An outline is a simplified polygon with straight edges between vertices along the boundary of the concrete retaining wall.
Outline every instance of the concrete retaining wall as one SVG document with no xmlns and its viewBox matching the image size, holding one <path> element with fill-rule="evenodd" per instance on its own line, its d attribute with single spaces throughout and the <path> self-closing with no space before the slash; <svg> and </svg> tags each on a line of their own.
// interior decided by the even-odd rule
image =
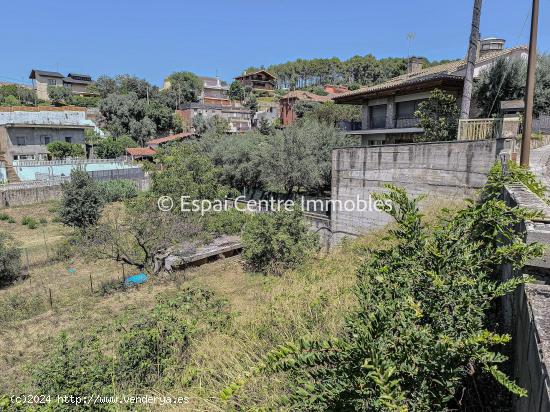
<svg viewBox="0 0 550 412">
<path fill-rule="evenodd" d="M 513 374 L 516 383 L 528 391 L 528 397 L 515 399 L 514 412 L 543 412 L 550 411 L 550 380 L 549 376 L 550 366 L 550 250 L 547 246 L 544 256 L 530 261 L 521 271 L 513 271 L 509 264 L 501 267 L 501 278 L 506 280 L 513 276 L 531 275 L 536 278 L 536 282 L 521 287 L 515 293 L 502 298 L 503 323 L 506 331 L 512 334 L 513 354 L 512 358 Z M 524 235 L 527 243 L 537 242 L 550 247 L 550 207 L 521 184 L 507 185 L 503 193 L 503 199 L 510 207 L 518 206 L 541 213 L 539 220 L 525 222 L 515 229 Z"/>
<path fill-rule="evenodd" d="M 335 149 L 332 154 L 332 200 L 356 202 L 358 198 L 368 202 L 371 194 L 383 190 L 384 184 L 391 183 L 406 189 L 408 193 L 414 195 L 425 194 L 446 199 L 472 197 L 485 183 L 489 170 L 500 156 L 511 151 L 513 144 L 512 139 L 497 139 L 493 140 L 443 142 L 344 148 Z M 385 225 L 391 219 L 386 214 L 372 209 L 367 211 L 350 211 L 333 209 L 331 226 L 334 232 L 342 232 L 351 235 L 358 235 Z"/>
</svg>

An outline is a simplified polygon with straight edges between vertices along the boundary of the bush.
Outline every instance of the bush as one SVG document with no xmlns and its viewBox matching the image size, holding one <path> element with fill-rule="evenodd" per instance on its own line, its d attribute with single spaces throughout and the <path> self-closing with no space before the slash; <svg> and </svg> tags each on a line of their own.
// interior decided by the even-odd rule
<svg viewBox="0 0 550 412">
<path fill-rule="evenodd" d="M 454 96 L 439 89 L 434 89 L 428 99 L 419 104 L 418 110 L 413 115 L 419 119 L 420 127 L 424 128 L 424 134 L 416 136 L 415 141 L 448 141 L 457 139 L 459 118 L 460 111 L 458 107 L 456 99 Z"/>
<path fill-rule="evenodd" d="M 57 395 L 81 397 L 92 395 L 97 396 L 109 396 L 114 394 L 113 379 L 113 362 L 101 353 L 98 340 L 94 337 L 86 339 L 82 338 L 73 343 L 69 342 L 66 334 L 62 334 L 58 341 L 56 350 L 48 356 L 46 361 L 35 369 L 33 373 L 34 386 L 37 392 L 44 395 L 50 395 L 55 405 L 54 409 L 61 411 L 71 411 L 75 409 L 75 405 L 68 403 L 56 403 Z M 112 410 L 112 405 L 99 403 L 93 406 L 93 410 L 105 411 Z"/>
<path fill-rule="evenodd" d="M 249 212 L 236 210 L 237 209 L 229 209 L 225 211 L 217 213 L 215 212 L 205 215 L 204 226 L 205 230 L 215 235 L 235 235 L 240 234 L 246 223 L 250 221 L 252 217 Z"/>
<path fill-rule="evenodd" d="M 112 180 L 98 183 L 98 187 L 102 198 L 104 203 L 108 203 L 125 200 L 136 197 L 138 193 L 137 187 L 135 183 L 129 180 Z"/>
<path fill-rule="evenodd" d="M 481 196 L 483 200 L 495 199 L 499 198 L 505 185 L 513 183 L 522 183 L 531 191 L 542 199 L 546 200 L 546 189 L 545 185 L 538 181 L 536 177 L 529 169 L 521 167 L 514 162 L 509 161 L 506 166 L 506 174 L 504 171 L 501 162 L 497 161 L 490 170 L 487 182 L 482 191 Z"/>
<path fill-rule="evenodd" d="M 36 229 L 38 226 L 38 222 L 37 220 L 33 218 L 28 216 L 24 216 L 22 219 L 21 224 L 28 227 L 30 229 Z"/>
<path fill-rule="evenodd" d="M 284 270 L 297 266 L 311 255 L 318 248 L 318 237 L 310 232 L 304 221 L 302 212 L 298 210 L 289 212 L 282 210 L 272 213 L 260 213 L 253 216 L 243 229 L 242 240 L 244 248 L 243 257 L 248 266 L 253 270 L 259 272 L 281 274 Z"/>
<path fill-rule="evenodd" d="M 60 220 L 66 225 L 81 228 L 85 228 L 98 222 L 103 205 L 100 191 L 96 182 L 84 171 L 75 169 L 71 173 L 71 180 L 63 185 L 63 193 L 59 213 Z"/>
<path fill-rule="evenodd" d="M 525 397 L 526 393 L 497 368 L 508 358 L 496 349 L 509 342 L 510 337 L 489 330 L 488 312 L 498 298 L 515 290 L 526 279 L 517 276 L 503 283 L 491 277 L 499 264 L 511 264 L 516 269 L 522 268 L 526 261 L 543 253 L 540 245 L 525 243 L 522 235 L 514 232 L 514 226 L 532 215 L 521 209 L 507 207 L 503 202 L 492 200 L 471 206 L 439 222 L 435 227 L 425 225 L 418 207 L 419 198 L 409 199 L 403 190 L 392 186 L 390 192 L 378 198 L 392 201 L 390 213 L 397 223 L 390 232 L 387 247 L 371 250 L 357 272 L 356 294 L 358 305 L 346 318 L 346 330 L 341 336 L 318 340 L 305 337 L 276 348 L 267 354 L 259 365 L 249 373 L 286 371 L 290 373 L 290 395 L 280 399 L 282 410 L 337 411 L 420 411 L 447 410 L 454 396 L 459 403 L 464 393 L 461 389 L 471 380 L 489 376 L 517 395 Z M 243 381 L 233 383 L 222 392 L 222 398 L 229 398 Z"/>
<path fill-rule="evenodd" d="M 10 216 L 5 213 L 0 212 L 0 220 L 3 221 L 8 221 L 10 218 Z"/>
<path fill-rule="evenodd" d="M 3 232 L 0 232 L 0 286 L 13 282 L 20 276 L 21 268 L 21 251 L 13 237 Z"/>
<path fill-rule="evenodd" d="M 125 155 L 127 148 L 132 147 L 137 147 L 138 145 L 131 137 L 124 135 L 116 138 L 110 137 L 102 139 L 99 143 L 95 148 L 96 155 L 100 158 L 117 158 L 121 156 Z"/>
<path fill-rule="evenodd" d="M 83 146 L 79 144 L 74 144 L 66 142 L 60 141 L 55 141 L 50 143 L 46 146 L 49 153 L 54 159 L 64 159 L 70 157 L 72 158 L 77 157 L 84 157 L 85 153 Z"/>
</svg>

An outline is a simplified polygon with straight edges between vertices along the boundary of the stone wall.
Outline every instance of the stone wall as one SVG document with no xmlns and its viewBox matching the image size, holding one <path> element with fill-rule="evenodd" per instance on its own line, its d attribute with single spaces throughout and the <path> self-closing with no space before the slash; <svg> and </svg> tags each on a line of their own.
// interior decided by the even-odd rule
<svg viewBox="0 0 550 412">
<path fill-rule="evenodd" d="M 509 139 L 495 139 L 497 140 L 462 141 L 338 148 L 332 152 L 332 201 L 357 202 L 358 198 L 368 202 L 371 194 L 382 190 L 385 184 L 390 183 L 405 188 L 409 194 L 416 195 L 423 194 L 452 200 L 475 196 L 477 190 L 484 185 L 489 171 L 496 160 L 511 151 L 514 143 Z M 344 235 L 358 235 L 383 226 L 389 222 L 389 216 L 372 208 L 365 211 L 350 211 L 333 208 L 331 216 L 331 228 L 340 238 Z"/>
</svg>

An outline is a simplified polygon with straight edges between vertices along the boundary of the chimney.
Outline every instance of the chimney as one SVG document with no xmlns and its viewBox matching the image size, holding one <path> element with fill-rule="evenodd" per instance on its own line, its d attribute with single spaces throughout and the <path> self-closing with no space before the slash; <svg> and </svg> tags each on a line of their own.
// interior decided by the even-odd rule
<svg viewBox="0 0 550 412">
<path fill-rule="evenodd" d="M 411 74 L 416 73 L 422 70 L 423 66 L 422 61 L 421 59 L 414 57 L 410 57 L 407 66 L 407 74 Z"/>
<path fill-rule="evenodd" d="M 478 54 L 481 56 L 491 53 L 503 50 L 505 45 L 505 40 L 499 38 L 492 37 L 486 38 L 481 40 L 479 44 L 478 50 Z"/>
</svg>

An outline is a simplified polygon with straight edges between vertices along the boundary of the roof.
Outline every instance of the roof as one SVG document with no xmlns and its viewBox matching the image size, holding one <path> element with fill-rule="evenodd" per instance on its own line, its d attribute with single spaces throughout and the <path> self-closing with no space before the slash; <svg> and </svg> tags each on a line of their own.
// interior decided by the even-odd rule
<svg viewBox="0 0 550 412">
<path fill-rule="evenodd" d="M 29 76 L 30 79 L 33 79 L 38 75 L 50 77 L 54 77 L 61 78 L 65 77 L 65 76 L 58 72 L 46 71 L 42 70 L 32 69 L 32 70 Z"/>
<path fill-rule="evenodd" d="M 430 67 L 411 73 L 401 75 L 380 84 L 361 88 L 357 90 L 341 94 L 333 98 L 335 102 L 340 103 L 351 102 L 351 98 L 360 96 L 364 98 L 371 94 L 386 90 L 397 89 L 404 86 L 437 80 L 463 80 L 463 76 L 458 73 L 466 68 L 466 59 L 449 62 L 435 66 Z M 513 48 L 487 53 L 479 57 L 476 61 L 476 65 L 480 65 L 510 54 L 516 51 L 523 50 L 528 50 L 527 46 L 518 46 Z"/>
<path fill-rule="evenodd" d="M 158 138 L 151 140 L 146 143 L 147 145 L 151 145 L 160 144 L 172 141 L 174 141 L 193 136 L 195 134 L 191 132 L 182 132 L 184 133 L 180 133 Z"/>
<path fill-rule="evenodd" d="M 299 100 L 308 101 L 321 102 L 319 103 L 330 101 L 331 99 L 330 95 L 325 96 L 321 96 L 307 91 L 299 90 L 295 90 L 290 92 L 283 96 L 280 100 L 286 100 L 295 99 Z"/>
<path fill-rule="evenodd" d="M 88 85 L 94 83 L 91 81 L 83 80 L 71 78 L 70 77 L 66 77 L 62 79 L 64 83 L 77 84 L 83 84 Z"/>
<path fill-rule="evenodd" d="M 142 157 L 148 156 L 152 156 L 156 154 L 156 151 L 153 149 L 148 147 L 144 148 L 140 147 L 135 147 L 137 148 L 127 148 L 126 151 L 129 155 L 134 156 L 144 156 Z"/>
<path fill-rule="evenodd" d="M 272 79 L 276 79 L 276 77 L 267 71 L 265 70 L 257 70 L 259 71 L 244 74 L 240 76 L 235 77 L 235 79 L 241 79 L 255 75 L 260 73 L 264 73 L 265 74 Z"/>
<path fill-rule="evenodd" d="M 74 78 L 75 77 L 79 77 L 91 79 L 91 76 L 87 74 L 70 73 L 66 76 Z"/>
</svg>

